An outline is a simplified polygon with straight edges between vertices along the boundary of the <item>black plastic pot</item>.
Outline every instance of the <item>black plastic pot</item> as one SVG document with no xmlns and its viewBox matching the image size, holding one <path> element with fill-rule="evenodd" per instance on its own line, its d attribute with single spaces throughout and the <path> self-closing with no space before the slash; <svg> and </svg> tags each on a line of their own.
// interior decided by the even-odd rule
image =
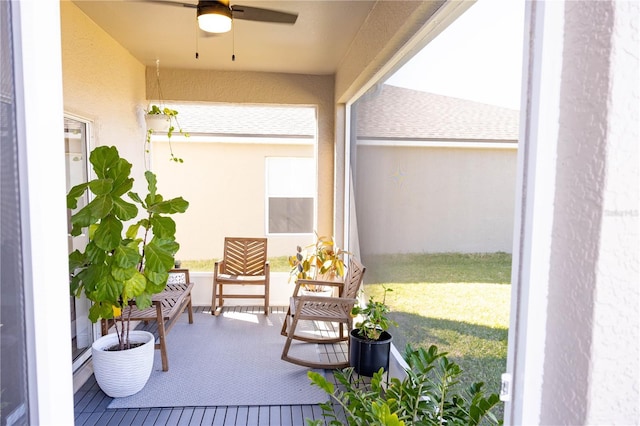
<svg viewBox="0 0 640 426">
<path fill-rule="evenodd" d="M 357 328 L 350 332 L 350 352 L 349 361 L 355 372 L 360 375 L 370 377 L 382 367 L 387 372 L 389 367 L 390 351 L 392 336 L 384 330 L 379 339 L 375 341 L 369 340 L 359 337 Z"/>
</svg>

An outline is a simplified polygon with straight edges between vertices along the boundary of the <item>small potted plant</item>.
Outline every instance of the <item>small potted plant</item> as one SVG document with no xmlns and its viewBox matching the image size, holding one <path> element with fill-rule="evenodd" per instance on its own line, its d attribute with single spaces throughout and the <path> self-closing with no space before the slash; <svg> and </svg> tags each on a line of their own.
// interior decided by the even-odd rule
<svg viewBox="0 0 640 426">
<path fill-rule="evenodd" d="M 145 173 L 149 194 L 143 199 L 131 190 L 134 180 L 130 175 L 132 164 L 120 157 L 116 148 L 101 146 L 91 151 L 90 158 L 96 178 L 88 182 L 72 187 L 67 196 L 67 207 L 73 211 L 71 218 L 72 237 L 87 231 L 90 240 L 83 251 L 76 250 L 69 255 L 70 289 L 72 295 L 79 296 L 83 293 L 92 303 L 88 316 L 93 323 L 101 319 L 113 319 L 115 332 L 97 339 L 92 346 L 92 359 L 96 380 L 106 394 L 113 397 L 127 396 L 138 392 L 146 383 L 152 370 L 155 338 L 150 332 L 130 331 L 130 321 L 123 313 L 129 311 L 123 308 L 134 302 L 140 310 L 150 306 L 152 295 L 163 291 L 174 263 L 174 257 L 180 245 L 175 240 L 175 222 L 167 215 L 185 212 L 189 204 L 181 197 L 166 200 L 157 192 L 156 177 L 150 170 Z M 94 194 L 93 200 L 76 212 L 77 202 L 87 190 Z M 138 217 L 139 205 L 146 215 L 129 226 L 123 236 L 124 224 Z M 125 193 L 133 203 L 124 198 Z"/>
<path fill-rule="evenodd" d="M 391 325 L 397 326 L 396 322 L 388 318 L 389 308 L 386 304 L 386 293 L 392 290 L 385 287 L 383 301 L 374 301 L 372 296 L 364 307 L 359 305 L 354 306 L 351 313 L 353 317 L 361 316 L 361 321 L 356 322 L 355 327 L 350 334 L 350 364 L 359 375 L 370 377 L 381 368 L 387 371 L 389 364 L 390 349 L 392 337 L 387 331 Z"/>
<path fill-rule="evenodd" d="M 320 237 L 316 235 L 316 242 L 308 246 L 304 249 L 297 245 L 297 255 L 289 257 L 289 263 L 291 267 L 290 278 L 326 281 L 334 281 L 344 276 L 345 269 L 344 256 L 347 252 L 337 247 L 333 238 L 324 236 Z M 310 292 L 319 293 L 327 291 L 325 287 L 319 284 L 305 285 L 305 291 Z M 328 292 L 333 291 L 329 287 Z"/>
<path fill-rule="evenodd" d="M 159 132 L 166 132 L 169 143 L 170 155 L 170 160 L 177 162 L 182 163 L 183 159 L 175 156 L 172 149 L 171 138 L 176 130 L 182 135 L 188 137 L 189 135 L 183 131 L 177 119 L 178 111 L 167 107 L 159 106 L 154 104 L 150 106 L 146 113 L 145 118 L 147 125 L 145 148 L 145 152 L 149 152 L 152 134 Z"/>
</svg>

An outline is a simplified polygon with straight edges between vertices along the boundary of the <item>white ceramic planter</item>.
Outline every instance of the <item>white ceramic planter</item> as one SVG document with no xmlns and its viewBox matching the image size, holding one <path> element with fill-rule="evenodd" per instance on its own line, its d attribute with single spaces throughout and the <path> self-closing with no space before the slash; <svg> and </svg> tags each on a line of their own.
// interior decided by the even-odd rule
<svg viewBox="0 0 640 426">
<path fill-rule="evenodd" d="M 118 344 L 117 334 L 109 334 L 98 339 L 92 344 L 92 361 L 96 380 L 103 392 L 111 397 L 123 397 L 132 395 L 140 391 L 148 381 L 153 367 L 155 340 L 154 335 L 145 331 L 135 330 L 130 332 L 130 341 L 144 344 L 132 349 L 121 351 L 107 351 L 103 349 Z"/>
<path fill-rule="evenodd" d="M 167 132 L 170 126 L 170 122 L 169 117 L 163 114 L 146 114 L 145 117 L 147 128 L 146 130 L 153 129 L 154 133 L 163 132 Z"/>
</svg>

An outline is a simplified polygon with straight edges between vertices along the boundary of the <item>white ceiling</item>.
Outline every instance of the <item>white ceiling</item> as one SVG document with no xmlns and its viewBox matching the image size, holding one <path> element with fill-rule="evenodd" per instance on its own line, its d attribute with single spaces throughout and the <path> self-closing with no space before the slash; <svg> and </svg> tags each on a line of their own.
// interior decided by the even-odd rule
<svg viewBox="0 0 640 426">
<path fill-rule="evenodd" d="M 233 20 L 234 29 L 227 34 L 209 36 L 197 30 L 196 9 L 141 0 L 72 0 L 79 8 L 145 65 L 155 66 L 156 60 L 160 59 L 160 67 L 172 68 L 276 72 L 310 74 L 333 74 L 347 51 L 353 38 L 373 7 L 375 1 L 363 0 L 352 1 L 316 0 L 273 1 L 267 0 L 241 0 L 235 4 L 272 9 L 299 14 L 295 25 Z M 184 0 L 188 2 L 198 3 L 194 0 Z M 235 50 L 235 61 L 231 60 Z M 197 50 L 199 58 L 194 58 Z"/>
</svg>

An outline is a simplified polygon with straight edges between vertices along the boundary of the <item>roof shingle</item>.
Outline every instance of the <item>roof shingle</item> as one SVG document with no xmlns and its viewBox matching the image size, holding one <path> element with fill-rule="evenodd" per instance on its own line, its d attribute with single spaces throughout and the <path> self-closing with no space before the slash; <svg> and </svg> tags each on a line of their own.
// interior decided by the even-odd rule
<svg viewBox="0 0 640 426">
<path fill-rule="evenodd" d="M 471 101 L 387 85 L 382 85 L 379 91 L 369 94 L 358 103 L 357 112 L 357 123 L 358 139 L 452 140 L 467 141 L 518 141 L 519 111 Z"/>
</svg>

